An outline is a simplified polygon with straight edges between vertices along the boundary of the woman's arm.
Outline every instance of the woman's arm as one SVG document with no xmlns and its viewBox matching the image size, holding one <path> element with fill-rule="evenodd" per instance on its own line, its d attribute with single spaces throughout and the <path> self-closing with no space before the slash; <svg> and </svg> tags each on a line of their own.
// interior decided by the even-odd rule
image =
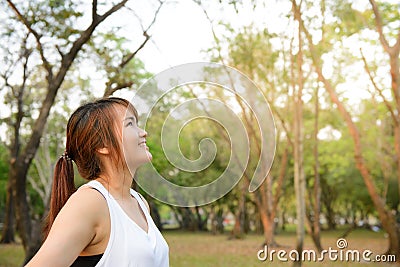
<svg viewBox="0 0 400 267">
<path fill-rule="evenodd" d="M 44 266 L 61 267 L 69 267 L 86 246 L 87 247 L 96 236 L 96 230 L 105 218 L 103 214 L 108 213 L 106 201 L 99 192 L 90 188 L 82 188 L 72 195 L 55 219 L 48 236 L 44 243 L 38 252 L 25 267 L 40 267 Z"/>
</svg>

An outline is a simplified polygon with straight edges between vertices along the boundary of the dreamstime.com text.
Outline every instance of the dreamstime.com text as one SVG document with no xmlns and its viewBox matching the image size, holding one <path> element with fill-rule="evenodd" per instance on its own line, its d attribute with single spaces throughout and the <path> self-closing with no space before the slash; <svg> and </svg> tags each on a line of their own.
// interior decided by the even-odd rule
<svg viewBox="0 0 400 267">
<path fill-rule="evenodd" d="M 292 250 L 288 251 L 281 249 L 282 250 L 269 249 L 267 245 L 264 246 L 264 248 L 258 251 L 257 256 L 260 261 L 268 261 L 272 262 L 276 260 L 284 262 L 289 261 L 297 261 L 320 262 L 326 260 L 332 261 L 355 262 L 396 262 L 396 255 L 374 255 L 371 250 L 366 250 L 360 251 L 358 250 L 346 249 L 348 245 L 347 240 L 343 238 L 339 238 L 336 243 L 337 249 L 330 247 L 319 252 L 312 250 L 305 249 L 300 253 L 296 250 Z"/>
</svg>

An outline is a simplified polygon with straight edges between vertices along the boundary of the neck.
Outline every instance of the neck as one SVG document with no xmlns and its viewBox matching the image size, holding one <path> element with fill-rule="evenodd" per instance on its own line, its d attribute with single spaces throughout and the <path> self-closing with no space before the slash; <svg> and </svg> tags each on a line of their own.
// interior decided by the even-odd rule
<svg viewBox="0 0 400 267">
<path fill-rule="evenodd" d="M 105 172 L 100 175 L 99 176 L 96 180 L 102 184 L 115 199 L 120 200 L 130 198 L 130 191 L 133 180 L 133 177 L 129 171 L 121 172 L 116 171 L 116 172 L 109 173 L 111 172 Z"/>
</svg>

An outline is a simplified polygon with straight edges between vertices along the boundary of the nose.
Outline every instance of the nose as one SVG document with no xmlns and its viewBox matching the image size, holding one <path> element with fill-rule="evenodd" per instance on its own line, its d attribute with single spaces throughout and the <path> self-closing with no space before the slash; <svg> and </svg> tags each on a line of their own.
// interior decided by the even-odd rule
<svg viewBox="0 0 400 267">
<path fill-rule="evenodd" d="M 141 131 L 140 132 L 140 136 L 143 137 L 147 137 L 147 135 L 148 135 L 146 131 L 142 129 L 140 129 Z"/>
</svg>

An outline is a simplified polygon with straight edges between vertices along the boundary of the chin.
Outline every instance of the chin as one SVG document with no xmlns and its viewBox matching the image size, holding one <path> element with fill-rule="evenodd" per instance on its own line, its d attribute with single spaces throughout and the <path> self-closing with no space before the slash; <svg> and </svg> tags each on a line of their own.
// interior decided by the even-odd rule
<svg viewBox="0 0 400 267">
<path fill-rule="evenodd" d="M 148 155 L 146 155 L 147 157 L 147 161 L 150 162 L 151 162 L 151 161 L 153 157 L 152 155 L 148 150 L 146 154 Z"/>
<path fill-rule="evenodd" d="M 138 164 L 136 165 L 140 166 L 144 164 L 148 163 L 152 161 L 152 155 L 151 153 L 147 151 L 148 152 L 144 155 L 139 158 L 141 159 L 137 159 L 136 163 L 137 162 Z"/>
</svg>

